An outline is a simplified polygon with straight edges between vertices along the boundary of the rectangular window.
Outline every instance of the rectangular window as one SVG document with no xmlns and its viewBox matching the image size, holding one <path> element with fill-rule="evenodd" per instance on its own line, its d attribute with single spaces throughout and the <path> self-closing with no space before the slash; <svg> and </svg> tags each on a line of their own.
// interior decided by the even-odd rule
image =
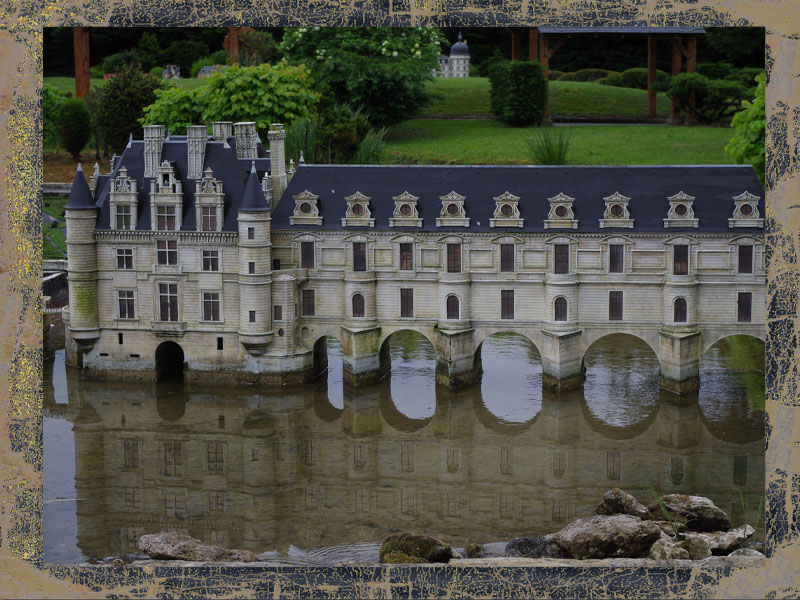
<svg viewBox="0 0 800 600">
<path fill-rule="evenodd" d="M 165 513 L 167 517 L 178 518 L 185 518 L 185 511 L 186 499 L 184 493 L 179 493 L 169 492 L 165 494 Z"/>
<path fill-rule="evenodd" d="M 123 466 L 127 469 L 140 469 L 140 440 L 131 440 L 127 439 L 123 441 Z"/>
<path fill-rule="evenodd" d="M 254 227 L 248 227 L 247 230 L 247 239 L 252 240 L 254 239 Z"/>
<path fill-rule="evenodd" d="M 141 509 L 141 490 L 134 488 L 125 488 L 125 508 L 130 509 Z"/>
<path fill-rule="evenodd" d="M 611 291 L 609 294 L 609 320 L 623 320 L 623 291 Z"/>
<path fill-rule="evenodd" d="M 738 273 L 753 273 L 753 245 L 740 245 L 738 248 Z"/>
<path fill-rule="evenodd" d="M 414 269 L 413 262 L 413 243 L 400 243 L 399 246 L 400 257 L 399 266 L 400 270 L 409 270 L 409 271 Z"/>
<path fill-rule="evenodd" d="M 203 309 L 202 313 L 203 317 L 203 321 L 220 321 L 220 292 L 203 292 L 202 299 L 203 305 Z"/>
<path fill-rule="evenodd" d="M 164 448 L 163 456 L 164 474 L 166 476 L 183 476 L 182 448 L 182 442 L 178 441 L 164 441 Z"/>
<path fill-rule="evenodd" d="M 126 205 L 116 205 L 116 229 L 123 230 L 131 230 L 131 207 Z"/>
<path fill-rule="evenodd" d="M 624 251 L 624 246 L 620 244 L 613 244 L 609 246 L 609 273 L 623 273 L 624 271 L 623 265 Z"/>
<path fill-rule="evenodd" d="M 134 291 L 130 290 L 117 290 L 118 308 L 118 319 L 132 319 L 136 318 L 135 311 L 135 306 Z"/>
<path fill-rule="evenodd" d="M 514 319 L 514 290 L 501 290 L 501 319 Z"/>
<path fill-rule="evenodd" d="M 117 269 L 133 269 L 133 249 L 126 248 L 128 249 L 116 249 L 117 265 Z"/>
<path fill-rule="evenodd" d="M 255 262 L 251 262 L 253 261 L 249 262 L 248 263 L 248 274 L 254 274 L 255 272 Z"/>
<path fill-rule="evenodd" d="M 254 311 L 249 311 L 249 322 L 254 323 L 256 320 L 256 312 Z"/>
<path fill-rule="evenodd" d="M 315 268 L 314 246 L 314 242 L 301 242 L 301 268 Z"/>
<path fill-rule="evenodd" d="M 272 269 L 275 270 L 279 270 L 281 269 L 280 264 L 280 259 L 272 259 Z"/>
<path fill-rule="evenodd" d="M 217 350 L 223 350 L 223 337 L 217 337 Z"/>
<path fill-rule="evenodd" d="M 555 254 L 555 274 L 569 274 L 569 244 L 554 244 Z"/>
<path fill-rule="evenodd" d="M 302 290 L 302 314 L 305 316 L 315 316 L 315 290 Z"/>
<path fill-rule="evenodd" d="M 159 265 L 177 265 L 177 241 L 173 240 L 157 240 L 157 260 Z"/>
<path fill-rule="evenodd" d="M 366 257 L 366 242 L 353 242 L 353 267 L 354 271 L 366 271 L 366 266 L 367 262 Z"/>
<path fill-rule="evenodd" d="M 202 250 L 202 271 L 219 271 L 219 251 L 215 250 Z"/>
<path fill-rule="evenodd" d="M 178 303 L 177 284 L 171 283 L 159 283 L 159 316 L 161 321 L 178 321 Z"/>
<path fill-rule="evenodd" d="M 157 230 L 166 231 L 176 231 L 176 206 L 156 206 L 157 226 Z"/>
<path fill-rule="evenodd" d="M 515 272 L 515 248 L 513 244 L 500 244 L 500 272 Z"/>
<path fill-rule="evenodd" d="M 119 345 L 123 345 L 124 341 L 123 333 L 118 333 L 118 343 Z"/>
<path fill-rule="evenodd" d="M 752 300 L 752 293 L 748 292 L 738 292 L 737 313 L 737 318 L 738 322 L 751 322 Z"/>
<path fill-rule="evenodd" d="M 410 318 L 414 316 L 413 299 L 413 289 L 409 288 L 402 288 L 400 291 L 400 316 Z"/>
<path fill-rule="evenodd" d="M 210 206 L 203 206 L 202 209 L 202 231 L 217 231 L 217 208 Z"/>
<path fill-rule="evenodd" d="M 688 274 L 688 269 L 689 245 L 675 245 L 673 248 L 674 257 L 673 266 L 673 275 L 684 275 Z"/>
<path fill-rule="evenodd" d="M 281 321 L 282 319 L 282 306 L 277 305 L 273 307 L 273 320 L 277 321 Z"/>
<path fill-rule="evenodd" d="M 220 512 L 224 511 L 224 504 L 225 493 L 221 491 L 209 491 L 209 512 Z"/>
<path fill-rule="evenodd" d="M 461 273 L 461 244 L 447 244 L 447 273 Z"/>
<path fill-rule="evenodd" d="M 215 472 L 223 472 L 224 466 L 224 443 L 213 442 L 215 443 L 207 443 L 206 448 L 207 470 Z"/>
<path fill-rule="evenodd" d="M 404 472 L 413 472 L 415 465 L 415 442 L 401 442 L 401 470 Z"/>
</svg>

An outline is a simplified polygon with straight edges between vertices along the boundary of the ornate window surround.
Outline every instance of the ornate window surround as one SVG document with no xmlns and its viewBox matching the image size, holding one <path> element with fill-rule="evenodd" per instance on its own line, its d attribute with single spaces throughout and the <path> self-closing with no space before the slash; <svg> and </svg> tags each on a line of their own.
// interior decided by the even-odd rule
<svg viewBox="0 0 800 600">
<path fill-rule="evenodd" d="M 562 228 L 569 229 L 577 229 L 579 222 L 575 217 L 572 205 L 575 199 L 566 195 L 562 191 L 555 196 L 548 199 L 550 206 L 548 217 L 544 222 L 544 229 Z M 563 214 L 559 215 L 557 211 L 563 207 Z"/>
<path fill-rule="evenodd" d="M 749 235 L 745 234 L 728 240 L 730 256 L 729 265 L 729 274 L 744 277 L 751 277 L 764 274 L 764 268 L 763 264 L 764 258 L 764 239 L 754 235 Z M 751 274 L 742 274 L 738 273 L 738 245 L 753 245 L 753 254 L 752 258 L 753 264 L 753 269 Z"/>
<path fill-rule="evenodd" d="M 128 206 L 130 209 L 130 230 L 135 230 L 138 218 L 138 199 L 137 180 L 128 177 L 127 170 L 124 166 L 118 171 L 118 177 L 111 181 L 111 188 L 109 196 L 110 214 L 110 229 L 117 230 L 116 224 L 117 210 L 117 206 Z"/>
<path fill-rule="evenodd" d="M 371 217 L 371 212 L 369 205 L 371 198 L 363 194 L 358 191 L 349 196 L 345 197 L 347 204 L 345 217 L 340 220 L 343 227 L 353 226 L 368 227 L 374 227 L 375 219 Z M 360 215 L 353 211 L 360 210 L 364 212 Z"/>
<path fill-rule="evenodd" d="M 389 220 L 389 227 L 422 227 L 423 221 L 419 215 L 417 201 L 418 203 L 419 197 L 412 195 L 406 190 L 401 194 L 392 198 L 395 203 L 394 211 L 392 216 Z M 404 216 L 401 211 L 404 205 L 410 206 L 410 213 Z"/>
<path fill-rule="evenodd" d="M 466 216 L 465 203 L 466 197 L 453 190 L 447 194 L 438 198 L 442 201 L 442 206 L 440 216 L 436 218 L 436 227 L 469 227 L 470 219 Z"/>
<path fill-rule="evenodd" d="M 689 195 L 682 191 L 676 194 L 667 198 L 670 203 L 667 218 L 663 219 L 664 228 L 677 227 L 690 227 L 697 228 L 700 220 L 694 217 L 693 204 L 695 197 Z M 685 207 L 686 211 L 683 215 L 679 214 L 680 207 Z"/>
<path fill-rule="evenodd" d="M 497 197 L 492 197 L 495 201 L 495 208 L 493 216 L 490 220 L 490 227 L 517 227 L 522 228 L 525 220 L 520 216 L 519 205 L 520 197 L 507 191 Z M 510 207 L 511 212 L 507 214 L 502 213 L 505 207 Z"/>
<path fill-rule="evenodd" d="M 760 196 L 756 196 L 747 191 L 739 195 L 734 197 L 735 205 L 732 217 L 728 219 L 729 228 L 746 227 L 751 227 L 764 228 L 764 219 L 760 218 L 760 214 L 758 208 L 758 200 L 760 200 Z M 743 214 L 742 207 L 749 207 L 749 214 Z"/>
<path fill-rule="evenodd" d="M 622 277 L 632 271 L 632 259 L 631 252 L 635 245 L 634 239 L 621 234 L 611 234 L 600 241 L 600 246 L 602 250 L 602 257 L 604 273 L 605 275 L 617 278 Z M 623 260 L 623 273 L 610 273 L 610 245 L 624 245 Z"/>
<path fill-rule="evenodd" d="M 697 250 L 699 246 L 699 242 L 695 239 L 686 235 L 677 235 L 668 239 L 664 242 L 665 254 L 665 273 L 670 277 L 684 279 L 688 277 L 694 277 L 697 272 Z M 686 275 L 673 275 L 674 249 L 674 245 L 688 245 L 688 266 Z"/>
<path fill-rule="evenodd" d="M 615 193 L 609 196 L 603 198 L 606 204 L 603 218 L 599 220 L 599 228 L 634 228 L 634 220 L 630 215 L 628 204 L 631 198 L 623 195 L 616 190 Z M 615 216 L 612 211 L 615 207 L 621 207 L 622 211 L 620 214 Z"/>
<path fill-rule="evenodd" d="M 195 187 L 195 211 L 196 229 L 199 231 L 205 231 L 202 227 L 202 209 L 205 207 L 216 207 L 216 227 L 215 231 L 221 231 L 223 226 L 224 216 L 224 200 L 223 183 L 213 177 L 212 168 L 208 168 L 204 171 L 202 179 L 196 180 Z"/>
<path fill-rule="evenodd" d="M 157 207 L 174 207 L 176 215 L 175 229 L 170 231 L 180 231 L 183 221 L 183 201 L 182 184 L 176 176 L 174 168 L 170 162 L 165 159 L 159 168 L 155 178 L 150 182 L 151 212 L 151 229 L 157 232 Z"/>
<path fill-rule="evenodd" d="M 307 189 L 293 197 L 295 204 L 293 215 L 289 217 L 289 225 L 301 224 L 322 226 L 324 218 L 320 216 L 318 202 L 319 196 L 314 194 Z M 307 209 L 303 208 L 305 205 L 309 205 Z"/>
</svg>

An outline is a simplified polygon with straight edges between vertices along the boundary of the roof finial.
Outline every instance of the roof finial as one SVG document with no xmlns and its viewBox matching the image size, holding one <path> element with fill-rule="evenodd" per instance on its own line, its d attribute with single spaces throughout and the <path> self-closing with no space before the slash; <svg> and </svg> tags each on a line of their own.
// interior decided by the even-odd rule
<svg viewBox="0 0 800 600">
<path fill-rule="evenodd" d="M 303 150 L 301 150 L 299 159 L 298 164 L 305 164 Z"/>
<path fill-rule="evenodd" d="M 82 166 L 80 162 L 78 162 L 77 168 L 77 172 L 83 172 Z"/>
<path fill-rule="evenodd" d="M 458 36 L 458 40 L 461 41 L 462 41 L 462 33 L 463 32 L 459 31 Z"/>
<path fill-rule="evenodd" d="M 126 147 L 129 148 L 132 146 L 133 138 L 132 132 L 130 132 L 129 135 L 129 139 Z"/>
<path fill-rule="evenodd" d="M 256 173 L 256 170 L 255 161 L 252 161 L 251 166 L 251 173 Z"/>
</svg>

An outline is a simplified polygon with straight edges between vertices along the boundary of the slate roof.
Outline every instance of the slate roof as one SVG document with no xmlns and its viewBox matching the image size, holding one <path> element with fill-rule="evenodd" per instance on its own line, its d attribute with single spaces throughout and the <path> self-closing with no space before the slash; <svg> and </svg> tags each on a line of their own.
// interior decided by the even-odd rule
<svg viewBox="0 0 800 600">
<path fill-rule="evenodd" d="M 704 29 L 697 27 L 637 27 L 633 26 L 619 27 L 566 27 L 544 26 L 538 28 L 540 34 L 601 35 L 613 34 L 617 35 L 624 34 L 654 34 L 661 35 L 688 34 L 703 35 L 706 33 Z"/>
<path fill-rule="evenodd" d="M 94 208 L 94 203 L 90 189 L 84 175 L 82 167 L 79 162 L 70 192 L 68 202 L 65 209 L 76 210 L 90 209 Z"/>
<path fill-rule="evenodd" d="M 345 230 L 355 232 L 386 231 L 489 232 L 608 233 L 677 232 L 730 233 L 763 232 L 758 228 L 729 228 L 728 223 L 735 206 L 734 197 L 746 191 L 761 197 L 758 203 L 760 215 L 764 215 L 764 192 L 751 166 L 561 166 L 399 166 L 311 165 L 299 165 L 272 216 L 272 229 Z M 681 191 L 696 198 L 693 204 L 695 217 L 699 219 L 699 228 L 664 228 L 663 221 L 669 208 L 668 198 Z M 388 227 L 394 208 L 393 198 L 406 191 L 419 197 L 418 209 L 424 225 L 420 228 Z M 634 228 L 599 228 L 605 208 L 604 198 L 618 192 L 631 198 L 628 206 L 634 222 Z M 562 193 L 574 198 L 573 210 L 580 226 L 576 229 L 544 229 L 550 206 L 548 199 Z M 376 227 L 341 227 L 346 205 L 345 197 L 357 191 L 370 197 L 370 208 Z M 440 198 L 453 190 L 466 196 L 465 208 L 470 227 L 435 227 L 443 205 Z M 489 227 L 496 206 L 493 199 L 506 191 L 520 197 L 519 206 L 524 227 Z M 292 197 L 306 190 L 319 196 L 318 204 L 324 225 L 288 225 L 295 205 Z"/>
</svg>

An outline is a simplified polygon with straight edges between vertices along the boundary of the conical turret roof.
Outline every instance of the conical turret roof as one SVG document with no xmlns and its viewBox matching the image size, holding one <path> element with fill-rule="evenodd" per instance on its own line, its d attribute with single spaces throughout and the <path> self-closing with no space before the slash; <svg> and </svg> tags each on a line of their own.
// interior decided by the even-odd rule
<svg viewBox="0 0 800 600">
<path fill-rule="evenodd" d="M 240 207 L 238 212 L 258 212 L 270 210 L 255 168 L 255 162 L 253 161 L 250 173 L 247 180 Z"/>
<path fill-rule="evenodd" d="M 72 210 L 95 209 L 97 208 L 91 192 L 82 170 L 81 164 L 79 162 L 76 173 L 71 189 L 68 202 L 65 208 Z"/>
</svg>

